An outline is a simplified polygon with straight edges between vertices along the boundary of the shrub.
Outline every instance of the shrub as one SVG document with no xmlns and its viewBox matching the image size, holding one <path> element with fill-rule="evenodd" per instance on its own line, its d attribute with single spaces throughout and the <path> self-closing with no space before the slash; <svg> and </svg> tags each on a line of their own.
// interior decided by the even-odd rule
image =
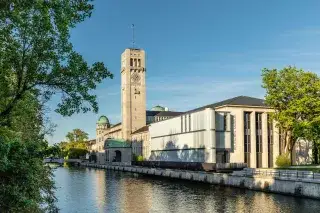
<svg viewBox="0 0 320 213">
<path fill-rule="evenodd" d="M 136 161 L 143 161 L 143 159 L 144 161 L 143 156 L 139 155 L 139 157 L 138 155 Z"/>
<path fill-rule="evenodd" d="M 279 167 L 284 168 L 282 167 L 287 167 L 291 166 L 291 162 L 290 159 L 289 154 L 286 153 L 286 154 L 279 155 L 276 160 L 276 165 Z"/>
<path fill-rule="evenodd" d="M 134 162 L 135 161 L 143 161 L 144 160 L 143 157 L 144 156 L 138 155 L 133 154 L 132 157 Z"/>
</svg>

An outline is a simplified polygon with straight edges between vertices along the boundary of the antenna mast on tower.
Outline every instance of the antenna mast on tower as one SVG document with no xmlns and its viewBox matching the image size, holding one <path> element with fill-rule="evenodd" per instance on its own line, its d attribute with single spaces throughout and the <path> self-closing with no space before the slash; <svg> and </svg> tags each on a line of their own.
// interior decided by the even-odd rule
<svg viewBox="0 0 320 213">
<path fill-rule="evenodd" d="M 134 50 L 135 46 L 135 37 L 134 33 L 135 27 L 133 23 L 132 25 L 132 47 Z"/>
</svg>

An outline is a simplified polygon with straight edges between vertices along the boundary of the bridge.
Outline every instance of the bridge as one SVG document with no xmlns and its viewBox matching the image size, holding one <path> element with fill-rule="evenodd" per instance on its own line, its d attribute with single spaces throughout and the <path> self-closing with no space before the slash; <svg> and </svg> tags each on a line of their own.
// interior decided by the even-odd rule
<svg viewBox="0 0 320 213">
<path fill-rule="evenodd" d="M 77 163 L 79 164 L 83 161 L 80 159 L 71 159 L 55 158 L 45 158 L 43 162 L 46 163 L 52 163 L 63 164 L 64 162 L 73 163 Z"/>
</svg>

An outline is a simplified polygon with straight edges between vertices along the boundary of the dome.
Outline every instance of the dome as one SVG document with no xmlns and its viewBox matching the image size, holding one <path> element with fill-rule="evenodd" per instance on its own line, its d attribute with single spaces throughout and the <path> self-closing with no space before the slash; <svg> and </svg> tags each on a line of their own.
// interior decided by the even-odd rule
<svg viewBox="0 0 320 213">
<path fill-rule="evenodd" d="M 110 123 L 107 117 L 103 115 L 101 116 L 100 117 L 98 120 L 97 124 L 102 125 L 107 125 L 109 128 L 110 124 Z"/>
<path fill-rule="evenodd" d="M 161 106 L 158 105 L 154 107 L 150 110 L 155 111 L 165 111 L 165 108 Z"/>
</svg>

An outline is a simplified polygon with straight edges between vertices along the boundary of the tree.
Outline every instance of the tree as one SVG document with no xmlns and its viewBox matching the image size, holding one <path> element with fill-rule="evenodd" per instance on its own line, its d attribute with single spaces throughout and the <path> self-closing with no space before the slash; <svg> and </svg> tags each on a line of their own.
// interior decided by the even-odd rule
<svg viewBox="0 0 320 213">
<path fill-rule="evenodd" d="M 66 136 L 66 137 L 69 141 L 70 142 L 83 142 L 87 140 L 88 140 L 88 134 L 82 130 L 80 129 L 73 129 L 72 132 L 68 132 Z"/>
<path fill-rule="evenodd" d="M 92 111 L 97 113 L 98 109 L 96 98 L 91 92 L 104 78 L 112 78 L 112 74 L 107 69 L 101 61 L 88 65 L 81 55 L 74 50 L 69 40 L 70 35 L 69 31 L 79 23 L 90 17 L 93 9 L 92 0 L 13 0 L 9 1 L 0 1 L 0 147 L 0 210 L 6 212 L 30 212 L 57 211 L 55 206 L 54 187 L 51 169 L 43 165 L 43 158 L 51 155 L 60 150 L 55 147 L 48 147 L 43 136 L 51 132 L 53 126 L 49 126 L 45 116 L 47 102 L 54 94 L 62 99 L 54 110 L 64 116 L 69 116 L 75 113 Z"/>
<path fill-rule="evenodd" d="M 31 0 L 25 1 L 14 0 L 10 1 L 1 1 L 0 22 L 0 84 L 2 87 L 0 95 L 3 99 L 0 103 L 0 125 L 5 126 L 12 125 L 12 113 L 22 99 L 29 93 L 36 94 L 44 101 L 49 100 L 51 96 L 58 93 L 62 97 L 61 101 L 57 106 L 56 111 L 65 116 L 69 116 L 75 113 L 82 112 L 86 112 L 92 110 L 97 113 L 98 107 L 95 95 L 90 94 L 90 90 L 95 89 L 97 83 L 99 83 L 105 78 L 112 78 L 112 74 L 107 69 L 102 62 L 96 62 L 92 66 L 88 65 L 81 55 L 74 51 L 72 45 L 69 40 L 69 30 L 77 24 L 90 17 L 93 7 L 90 0 Z"/>
<path fill-rule="evenodd" d="M 289 66 L 282 69 L 283 70 L 271 69 L 263 69 L 262 74 L 262 80 L 263 82 L 262 87 L 266 89 L 266 103 L 275 109 L 275 111 L 272 115 L 272 118 L 277 122 L 277 126 L 281 129 L 283 149 L 284 152 L 291 154 L 291 153 L 298 138 L 306 136 L 306 129 L 308 128 L 320 118 L 320 82 L 319 78 L 315 73 L 309 72 Z M 291 156 L 291 162 L 292 160 L 292 154 Z"/>
<path fill-rule="evenodd" d="M 59 146 L 62 151 L 63 155 L 63 157 L 70 158 L 80 158 L 80 157 L 85 155 L 88 151 L 88 146 L 87 142 L 88 138 L 88 133 L 87 133 L 80 129 L 75 129 L 71 131 L 73 132 L 68 132 L 66 136 L 67 140 L 68 138 L 68 142 L 63 141 L 59 143 Z"/>
<path fill-rule="evenodd" d="M 44 212 L 42 211 L 55 212 L 57 211 L 55 204 L 56 199 L 54 195 L 54 190 L 55 190 L 52 170 L 48 167 L 43 165 L 43 158 L 51 155 L 52 154 L 45 141 L 20 141 L 20 139 L 11 139 L 7 141 L 2 137 L 0 137 L 0 206 L 1 212 Z"/>
</svg>

